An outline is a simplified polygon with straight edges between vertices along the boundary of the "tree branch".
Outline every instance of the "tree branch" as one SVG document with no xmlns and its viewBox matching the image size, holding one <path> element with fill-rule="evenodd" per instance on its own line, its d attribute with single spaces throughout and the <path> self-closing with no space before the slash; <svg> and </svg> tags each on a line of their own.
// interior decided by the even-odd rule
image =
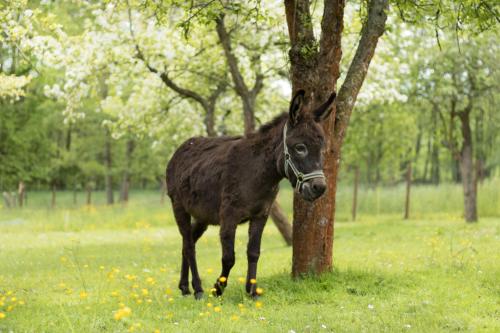
<svg viewBox="0 0 500 333">
<path fill-rule="evenodd" d="M 371 60 L 373 57 L 378 41 L 385 29 L 385 25 L 387 17 L 386 12 L 388 5 L 388 0 L 371 0 L 369 4 L 367 20 L 362 29 L 361 33 L 361 37 L 354 57 L 349 68 L 345 81 L 339 91 L 337 98 L 337 106 L 335 126 L 334 131 L 337 142 L 341 143 L 345 135 L 345 132 L 357 97 L 366 76 Z"/>
<path fill-rule="evenodd" d="M 179 86 L 169 77 L 167 72 L 160 72 L 155 68 L 151 66 L 144 56 L 138 45 L 136 45 L 137 54 L 136 57 L 144 62 L 149 71 L 155 74 L 159 75 L 160 78 L 165 85 L 177 93 L 185 98 L 192 99 L 197 102 L 206 110 L 208 109 L 208 104 L 207 100 L 197 93 L 193 91 L 186 88 L 183 88 Z"/>
<path fill-rule="evenodd" d="M 235 87 L 236 92 L 241 96 L 248 96 L 249 90 L 240 71 L 238 67 L 238 62 L 232 50 L 230 37 L 226 29 L 224 22 L 224 15 L 222 14 L 215 19 L 216 25 L 216 30 L 220 41 L 223 48 L 230 71 Z"/>
</svg>

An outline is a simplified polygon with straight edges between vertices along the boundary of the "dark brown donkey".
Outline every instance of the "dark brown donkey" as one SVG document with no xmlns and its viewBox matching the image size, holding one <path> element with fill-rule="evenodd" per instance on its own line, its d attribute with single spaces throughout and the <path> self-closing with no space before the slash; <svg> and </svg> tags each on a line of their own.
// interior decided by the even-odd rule
<svg viewBox="0 0 500 333">
<path fill-rule="evenodd" d="M 257 264 L 260 253 L 261 237 L 272 204 L 277 194 L 280 180 L 286 177 L 305 200 L 313 201 L 323 194 L 326 188 L 326 184 L 323 173 L 322 149 L 324 145 L 324 134 L 322 128 L 318 123 L 329 116 L 335 95 L 331 95 L 327 102 L 316 110 L 308 112 L 303 106 L 305 91 L 299 91 L 294 97 L 290 106 L 289 114 L 284 113 L 260 128 L 257 132 L 244 136 L 210 138 L 198 137 L 192 138 L 183 143 L 174 154 L 167 167 L 167 185 L 176 221 L 183 239 L 181 276 L 179 286 L 183 295 L 190 294 L 188 276 L 190 267 L 195 298 L 199 299 L 204 295 L 197 267 L 195 251 L 195 243 L 210 225 L 220 225 L 220 238 L 222 246 L 222 271 L 214 286 L 216 295 L 221 295 L 227 284 L 227 279 L 235 261 L 234 244 L 237 225 L 249 220 L 249 240 L 247 249 L 248 267 L 246 282 L 246 290 L 251 296 L 256 297 L 256 284 L 251 280 L 256 278 Z"/>
</svg>

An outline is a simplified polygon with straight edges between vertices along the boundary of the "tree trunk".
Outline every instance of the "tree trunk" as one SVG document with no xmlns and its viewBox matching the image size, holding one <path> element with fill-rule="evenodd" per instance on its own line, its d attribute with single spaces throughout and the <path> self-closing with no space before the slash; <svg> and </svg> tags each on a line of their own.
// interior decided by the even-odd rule
<svg viewBox="0 0 500 333">
<path fill-rule="evenodd" d="M 477 199 L 476 176 L 474 168 L 473 153 L 472 132 L 471 132 L 469 111 L 464 111 L 459 114 L 459 118 L 461 123 L 462 137 L 462 148 L 460 154 L 460 166 L 464 197 L 465 218 L 466 222 L 477 222 L 478 218 L 477 213 Z"/>
<path fill-rule="evenodd" d="M 412 165 L 411 161 L 408 163 L 406 175 L 406 191 L 405 206 L 404 219 L 406 219 L 406 220 L 410 218 L 410 200 L 411 196 L 410 196 L 412 181 Z"/>
<path fill-rule="evenodd" d="M 23 181 L 20 181 L 18 187 L 18 204 L 20 208 L 22 208 L 24 203 L 25 191 L 25 185 Z"/>
<path fill-rule="evenodd" d="M 293 239 L 292 233 L 293 234 L 292 226 L 289 222 L 286 216 L 277 201 L 275 201 L 272 206 L 270 212 L 270 216 L 273 221 L 284 239 L 287 245 L 291 247 Z"/>
<path fill-rule="evenodd" d="M 112 176 L 112 163 L 111 140 L 111 136 L 109 130 L 110 129 L 106 129 L 106 137 L 104 155 L 104 160 L 106 169 L 105 180 L 105 186 L 106 192 L 107 204 L 110 205 L 114 203 L 113 183 Z"/>
<path fill-rule="evenodd" d="M 132 155 L 135 148 L 135 144 L 132 139 L 128 139 L 126 145 L 125 168 L 123 172 L 122 184 L 120 194 L 120 202 L 128 202 L 129 198 L 130 176 L 131 170 L 130 172 L 132 161 Z"/>
<path fill-rule="evenodd" d="M 292 275 L 296 277 L 310 273 L 318 274 L 332 269 L 332 258 L 336 188 L 341 149 L 351 114 L 358 94 L 366 75 L 378 41 L 385 28 L 387 0 L 371 0 L 368 6 L 368 18 L 364 23 L 358 47 L 343 84 L 338 93 L 335 108 L 328 120 L 323 122 L 323 127 L 326 134 L 326 148 L 324 158 L 324 170 L 327 181 L 327 189 L 324 195 L 313 203 L 308 203 L 295 193 L 294 198 L 293 248 Z M 336 82 L 340 75 L 341 45 L 341 36 L 343 28 L 344 2 L 335 0 L 325 0 L 321 28 L 321 37 L 318 44 L 315 38 L 308 0 L 285 0 L 286 17 L 291 44 L 290 53 L 292 90 L 304 89 L 309 94 L 305 104 L 312 108 L 320 105 L 336 88 Z M 314 98 L 310 97 L 314 92 Z"/>
<path fill-rule="evenodd" d="M 355 172 L 353 188 L 353 192 L 352 211 L 352 221 L 356 221 L 357 210 L 358 188 L 359 183 L 360 171 L 359 166 L 356 166 L 355 168 Z"/>
</svg>

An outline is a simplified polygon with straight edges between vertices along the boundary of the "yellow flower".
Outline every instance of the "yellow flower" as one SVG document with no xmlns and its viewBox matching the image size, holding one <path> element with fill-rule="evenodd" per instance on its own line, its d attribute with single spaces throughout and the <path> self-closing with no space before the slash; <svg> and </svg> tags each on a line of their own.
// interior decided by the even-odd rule
<svg viewBox="0 0 500 333">
<path fill-rule="evenodd" d="M 132 281 L 130 280 L 135 280 L 136 278 L 136 276 L 134 275 L 126 274 L 125 277 L 126 279 Z"/>
<path fill-rule="evenodd" d="M 161 269 L 160 267 L 160 272 L 165 272 L 168 270 L 166 268 L 162 267 Z"/>
<path fill-rule="evenodd" d="M 148 290 L 144 288 L 145 289 L 140 290 L 142 291 L 142 295 L 146 296 L 147 295 L 149 294 Z"/>
<path fill-rule="evenodd" d="M 258 309 L 262 308 L 263 305 L 262 302 L 258 301 L 255 302 L 255 307 Z"/>
<path fill-rule="evenodd" d="M 165 290 L 165 294 L 168 295 L 172 295 L 173 292 L 171 288 L 168 288 Z"/>
<path fill-rule="evenodd" d="M 81 291 L 79 295 L 82 300 L 87 298 L 88 297 L 88 293 L 84 291 Z"/>
<path fill-rule="evenodd" d="M 22 300 L 21 300 L 17 303 L 20 305 L 24 305 L 26 303 Z"/>
<path fill-rule="evenodd" d="M 126 317 L 128 317 L 130 316 L 132 312 L 130 308 L 125 306 L 115 312 L 114 317 L 115 320 L 120 320 Z"/>
<path fill-rule="evenodd" d="M 221 312 L 222 311 L 221 307 L 217 306 L 215 308 L 214 306 L 214 311 L 217 312 Z"/>
<path fill-rule="evenodd" d="M 232 315 L 231 318 L 231 320 L 235 321 L 239 319 L 240 318 L 236 315 Z"/>
<path fill-rule="evenodd" d="M 245 278 L 241 277 L 239 277 L 238 280 L 240 283 L 245 283 Z"/>
<path fill-rule="evenodd" d="M 168 300 L 171 304 L 172 302 L 173 304 L 174 300 L 173 298 L 169 298 Z"/>
<path fill-rule="evenodd" d="M 11 297 L 10 301 L 13 302 L 13 303 L 17 301 L 17 298 L 13 296 L 14 297 Z"/>
<path fill-rule="evenodd" d="M 149 276 L 146 280 L 147 283 L 153 285 L 155 284 L 155 282 L 154 278 L 150 277 Z"/>
<path fill-rule="evenodd" d="M 263 289 L 258 287 L 257 289 L 256 287 L 256 291 L 257 295 L 262 295 L 263 293 Z"/>
<path fill-rule="evenodd" d="M 250 282 L 252 284 L 256 284 L 257 280 L 256 282 L 256 279 L 251 279 Z"/>
<path fill-rule="evenodd" d="M 205 271 L 209 274 L 211 274 L 213 271 L 213 269 L 211 268 L 209 268 Z"/>
<path fill-rule="evenodd" d="M 119 296 L 119 292 L 117 291 L 112 291 L 111 294 L 112 297 L 118 297 Z"/>
<path fill-rule="evenodd" d="M 104 270 L 105 268 L 105 266 L 101 266 L 103 265 L 99 266 L 100 271 L 101 270 Z"/>
<path fill-rule="evenodd" d="M 155 333 L 160 333 L 160 330 L 158 329 L 156 329 L 152 332 Z"/>
<path fill-rule="evenodd" d="M 219 280 L 222 284 L 223 283 L 227 281 L 226 277 L 223 276 L 219 278 Z"/>
<path fill-rule="evenodd" d="M 60 287 L 58 288 L 64 289 L 66 286 L 64 282 L 60 282 L 58 286 Z"/>
<path fill-rule="evenodd" d="M 0 319 L 2 319 L 6 317 L 6 314 L 2 312 L 0 312 Z"/>
<path fill-rule="evenodd" d="M 213 306 L 212 303 L 207 303 L 207 307 L 212 307 Z"/>
<path fill-rule="evenodd" d="M 244 308 L 244 304 L 240 303 L 239 302 L 238 306 L 241 310 L 242 309 Z"/>
</svg>

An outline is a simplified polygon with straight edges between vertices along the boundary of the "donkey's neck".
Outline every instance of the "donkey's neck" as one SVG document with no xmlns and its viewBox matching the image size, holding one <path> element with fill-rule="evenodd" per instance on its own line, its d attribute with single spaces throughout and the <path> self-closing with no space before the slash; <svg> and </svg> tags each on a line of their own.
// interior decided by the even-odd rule
<svg viewBox="0 0 500 333">
<path fill-rule="evenodd" d="M 267 179 L 270 187 L 275 187 L 285 176 L 284 168 L 283 133 L 284 126 L 288 119 L 288 114 L 284 113 L 269 122 L 265 124 L 255 132 L 250 134 L 245 137 L 251 147 L 253 155 L 260 157 L 256 159 L 264 165 L 258 166 L 264 171 L 260 174 Z"/>
</svg>

